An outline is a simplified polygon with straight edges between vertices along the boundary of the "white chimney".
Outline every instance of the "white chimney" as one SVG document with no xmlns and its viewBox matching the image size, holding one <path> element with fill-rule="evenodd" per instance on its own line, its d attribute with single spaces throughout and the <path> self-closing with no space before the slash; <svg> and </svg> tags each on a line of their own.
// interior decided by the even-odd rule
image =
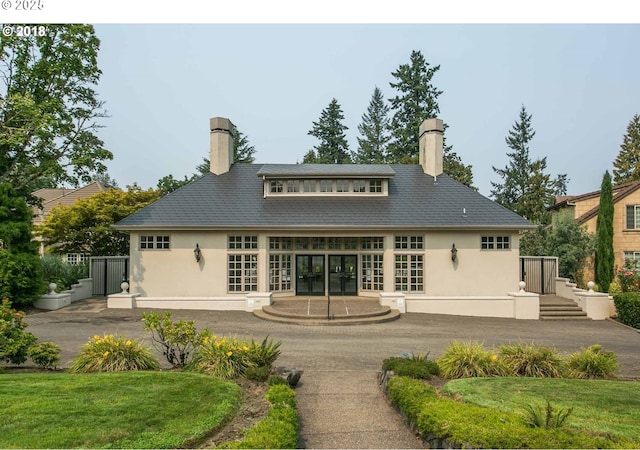
<svg viewBox="0 0 640 450">
<path fill-rule="evenodd" d="M 435 177 L 443 173 L 443 133 L 444 129 L 442 119 L 433 118 L 424 120 L 420 126 L 419 131 L 419 162 L 423 169 L 424 173 Z"/>
<path fill-rule="evenodd" d="M 216 117 L 210 119 L 210 172 L 219 175 L 228 172 L 234 161 L 234 154 L 233 141 L 234 125 L 226 118 Z"/>
</svg>

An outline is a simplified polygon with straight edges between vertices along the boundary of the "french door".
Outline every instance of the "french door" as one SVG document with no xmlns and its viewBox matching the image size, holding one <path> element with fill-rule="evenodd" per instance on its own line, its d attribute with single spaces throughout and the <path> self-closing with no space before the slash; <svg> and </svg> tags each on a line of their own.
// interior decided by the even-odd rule
<svg viewBox="0 0 640 450">
<path fill-rule="evenodd" d="M 296 255 L 296 295 L 300 295 L 321 296 L 325 294 L 325 255 Z"/>
<path fill-rule="evenodd" d="M 357 295 L 357 255 L 329 255 L 329 291 L 330 295 Z"/>
</svg>

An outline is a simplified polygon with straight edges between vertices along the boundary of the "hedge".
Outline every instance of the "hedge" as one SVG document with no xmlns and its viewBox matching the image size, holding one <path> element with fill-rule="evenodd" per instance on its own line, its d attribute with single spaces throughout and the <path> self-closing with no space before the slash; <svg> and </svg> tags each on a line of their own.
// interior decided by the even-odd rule
<svg viewBox="0 0 640 450">
<path fill-rule="evenodd" d="M 436 447 L 449 446 L 456 448 L 616 448 L 628 446 L 629 442 L 603 436 L 590 435 L 581 430 L 567 428 L 549 429 L 527 427 L 520 415 L 501 412 L 494 409 L 460 402 L 437 395 L 433 389 L 422 381 L 398 376 L 389 381 L 388 387 L 390 400 L 406 414 L 408 420 L 416 424 L 421 438 Z"/>
<path fill-rule="evenodd" d="M 636 292 L 630 292 L 624 293 L 615 294 L 613 297 L 619 320 L 624 324 L 635 328 L 640 329 L 640 293 Z"/>
</svg>

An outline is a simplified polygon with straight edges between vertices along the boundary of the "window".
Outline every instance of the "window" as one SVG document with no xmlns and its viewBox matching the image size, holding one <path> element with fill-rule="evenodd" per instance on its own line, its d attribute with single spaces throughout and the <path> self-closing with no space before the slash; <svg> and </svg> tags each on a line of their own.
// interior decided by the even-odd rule
<svg viewBox="0 0 640 450">
<path fill-rule="evenodd" d="M 408 292 L 424 292 L 423 255 L 403 255 L 395 255 L 395 288 L 397 291 Z"/>
<path fill-rule="evenodd" d="M 228 257 L 228 288 L 229 292 L 248 292 L 257 291 L 257 255 L 253 254 L 248 255 L 238 254 L 230 254 Z"/>
<path fill-rule="evenodd" d="M 140 250 L 159 249 L 170 249 L 170 240 L 169 236 L 165 235 L 141 235 L 140 237 L 139 246 Z"/>
<path fill-rule="evenodd" d="M 626 229 L 640 229 L 640 205 L 627 205 L 626 210 Z"/>
<path fill-rule="evenodd" d="M 282 193 L 283 191 L 283 181 L 281 180 L 271 180 L 270 183 L 270 192 L 275 193 Z"/>
<path fill-rule="evenodd" d="M 357 249 L 357 245 L 358 243 L 357 238 L 344 238 L 344 249 L 347 250 L 353 250 Z"/>
<path fill-rule="evenodd" d="M 86 253 L 67 253 L 66 256 L 66 262 L 71 265 L 75 265 L 82 264 L 88 261 L 90 257 L 90 255 Z"/>
<path fill-rule="evenodd" d="M 303 191 L 306 192 L 316 192 L 316 181 L 314 180 L 303 180 Z"/>
<path fill-rule="evenodd" d="M 510 249 L 510 236 L 481 236 L 481 249 L 488 250 L 492 250 L 496 249 L 499 250 L 503 250 Z"/>
<path fill-rule="evenodd" d="M 336 183 L 336 191 L 339 192 L 349 192 L 349 180 L 337 180 Z"/>
<path fill-rule="evenodd" d="M 367 290 L 383 290 L 383 255 L 379 254 L 366 254 L 362 256 L 362 289 Z"/>
<path fill-rule="evenodd" d="M 291 193 L 292 192 L 300 192 L 300 180 L 287 180 L 287 192 Z"/>
<path fill-rule="evenodd" d="M 640 251 L 624 251 L 624 257 L 625 263 L 628 261 L 632 261 L 634 262 L 636 267 L 640 267 Z"/>
<path fill-rule="evenodd" d="M 382 180 L 370 180 L 369 183 L 369 192 L 374 193 L 381 193 L 382 191 Z"/>
<path fill-rule="evenodd" d="M 291 290 L 292 286 L 291 281 L 291 255 L 287 254 L 277 254 L 273 255 L 270 255 L 270 273 L 269 271 L 270 287 L 270 291 L 282 291 Z"/>
<path fill-rule="evenodd" d="M 384 237 L 362 237 L 361 240 L 361 246 L 362 250 L 380 250 L 384 249 Z"/>
<path fill-rule="evenodd" d="M 353 192 L 366 192 L 366 184 L 365 180 L 353 180 L 352 184 L 353 188 Z"/>
<path fill-rule="evenodd" d="M 312 238 L 312 249 L 317 250 L 324 250 L 325 248 L 325 238 L 321 237 L 316 237 Z"/>
<path fill-rule="evenodd" d="M 257 236 L 244 236 L 232 235 L 228 237 L 228 248 L 232 250 L 245 249 L 258 249 L 257 240 Z"/>
<path fill-rule="evenodd" d="M 424 236 L 395 236 L 395 249 L 399 250 L 414 249 L 424 249 Z"/>
<path fill-rule="evenodd" d="M 320 192 L 332 192 L 333 190 L 333 181 L 331 180 L 320 180 Z"/>
</svg>

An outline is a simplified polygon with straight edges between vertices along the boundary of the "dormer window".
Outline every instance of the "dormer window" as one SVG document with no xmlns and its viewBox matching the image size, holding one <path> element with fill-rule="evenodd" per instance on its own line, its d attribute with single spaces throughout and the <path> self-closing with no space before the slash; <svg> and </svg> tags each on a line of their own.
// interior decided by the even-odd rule
<svg viewBox="0 0 640 450">
<path fill-rule="evenodd" d="M 389 165 L 326 164 L 301 164 L 291 165 L 265 164 L 256 174 L 264 180 L 264 196 L 287 196 L 292 195 L 325 196 L 331 195 L 338 196 L 362 195 L 369 196 L 387 196 L 389 191 L 389 180 L 396 174 Z"/>
</svg>

